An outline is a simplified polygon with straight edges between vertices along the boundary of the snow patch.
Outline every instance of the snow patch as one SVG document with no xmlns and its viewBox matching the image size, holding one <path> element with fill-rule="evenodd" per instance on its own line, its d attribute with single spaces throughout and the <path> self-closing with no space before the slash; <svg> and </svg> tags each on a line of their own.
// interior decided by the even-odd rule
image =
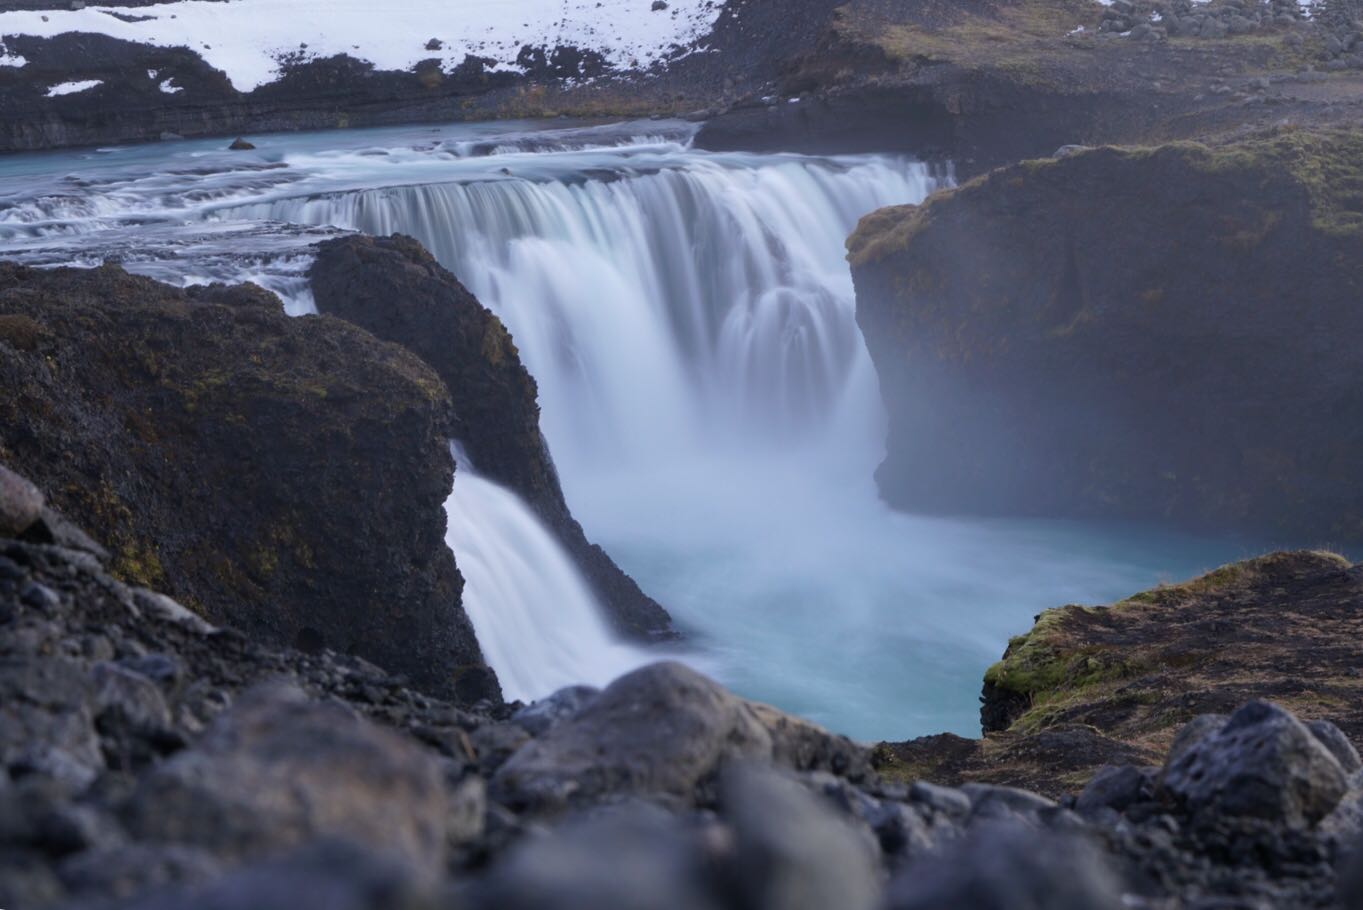
<svg viewBox="0 0 1363 910">
<path fill-rule="evenodd" d="M 436 58 L 446 67 L 458 66 L 469 55 L 489 58 L 505 67 L 513 67 L 522 46 L 574 46 L 600 53 L 609 63 L 620 68 L 647 67 L 666 60 L 673 48 L 690 44 L 707 34 L 723 9 L 720 0 L 671 0 L 668 10 L 653 10 L 651 0 L 400 0 L 377 3 L 372 0 L 178 0 L 137 8 L 138 21 L 125 21 L 112 15 L 112 9 L 93 5 L 77 10 L 17 11 L 0 13 L 0 36 L 21 35 L 48 37 L 71 32 L 93 33 L 163 47 L 189 46 L 214 67 L 223 70 L 238 90 L 249 91 L 278 78 L 282 60 L 304 60 L 346 53 L 386 70 L 409 70 L 419 61 Z M 439 50 L 426 49 L 433 38 L 442 44 Z"/>
<path fill-rule="evenodd" d="M 46 93 L 48 97 L 55 97 L 88 91 L 102 84 L 102 80 L 85 80 L 66 82 L 51 86 Z"/>
<path fill-rule="evenodd" d="M 4 44 L 0 41 L 0 66 L 17 67 L 22 67 L 27 65 L 27 59 L 18 54 L 10 53 Z"/>
</svg>

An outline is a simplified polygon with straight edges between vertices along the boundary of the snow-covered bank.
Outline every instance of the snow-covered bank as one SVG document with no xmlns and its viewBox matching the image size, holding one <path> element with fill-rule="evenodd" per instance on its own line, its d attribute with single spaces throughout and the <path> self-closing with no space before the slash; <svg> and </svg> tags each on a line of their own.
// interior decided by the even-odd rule
<svg viewBox="0 0 1363 910">
<path fill-rule="evenodd" d="M 422 60 L 438 59 L 447 67 L 458 66 L 468 54 L 491 59 L 513 69 L 521 48 L 570 46 L 597 52 L 610 64 L 620 68 L 646 68 L 665 59 L 672 49 L 693 44 L 710 30 L 724 5 L 718 0 L 669 0 L 665 8 L 655 9 L 653 0 L 399 0 L 379 4 L 363 0 L 182 0 L 128 10 L 98 6 L 66 11 L 16 11 L 0 13 L 0 36 L 28 35 L 45 38 L 72 32 L 92 33 L 163 47 L 187 47 L 227 74 L 236 89 L 247 92 L 278 77 L 282 63 L 347 54 L 386 70 L 407 70 Z"/>
</svg>

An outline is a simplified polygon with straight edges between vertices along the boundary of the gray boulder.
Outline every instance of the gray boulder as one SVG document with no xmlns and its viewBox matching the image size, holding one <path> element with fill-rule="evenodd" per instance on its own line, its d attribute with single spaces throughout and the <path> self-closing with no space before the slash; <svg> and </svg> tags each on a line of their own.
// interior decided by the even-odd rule
<svg viewBox="0 0 1363 910">
<path fill-rule="evenodd" d="M 24 532 L 43 516 L 44 498 L 39 488 L 23 477 L 0 464 L 0 537 L 14 537 Z"/>
<path fill-rule="evenodd" d="M 14 772 L 42 774 L 79 790 L 90 783 L 105 766 L 94 725 L 93 686 L 87 669 L 78 662 L 58 657 L 14 656 L 0 658 L 0 765 Z"/>
<path fill-rule="evenodd" d="M 635 671 L 614 682 L 580 712 L 519 749 L 498 771 L 493 780 L 493 792 L 508 805 L 548 805 L 589 802 L 605 796 L 654 795 L 690 800 L 699 782 L 734 759 L 765 760 L 798 770 L 827 768 L 844 773 L 865 760 L 863 750 L 848 741 L 770 708 L 740 699 L 695 671 L 675 662 L 663 662 Z"/>
<path fill-rule="evenodd" d="M 1075 802 L 1075 809 L 1082 814 L 1090 814 L 1107 808 L 1122 813 L 1129 805 L 1153 798 L 1158 769 L 1133 766 L 1108 766 L 1101 769 L 1082 790 Z"/>
<path fill-rule="evenodd" d="M 1351 774 L 1363 768 L 1363 760 L 1350 740 L 1335 724 L 1324 720 L 1314 720 L 1306 723 L 1306 727 L 1319 742 L 1327 748 L 1340 764 L 1346 774 Z"/>
<path fill-rule="evenodd" d="M 877 904 L 879 886 L 876 868 L 876 847 L 865 828 L 858 831 L 830 810 L 824 803 L 794 781 L 754 766 L 735 766 L 726 771 L 722 784 L 722 816 L 733 829 L 735 846 L 734 875 L 742 906 L 769 910 L 869 910 Z"/>
<path fill-rule="evenodd" d="M 406 864 L 422 875 L 436 877 L 443 863 L 449 809 L 440 764 L 413 742 L 362 719 L 341 704 L 310 701 L 296 688 L 269 684 L 249 691 L 205 733 L 192 749 L 181 752 L 144 778 L 131 805 L 129 827 L 142 839 L 202 846 L 219 856 L 234 860 L 277 854 L 290 847 L 322 838 L 346 840 Z"/>
<path fill-rule="evenodd" d="M 1161 787 L 1195 813 L 1255 817 L 1296 826 L 1314 825 L 1334 809 L 1347 790 L 1346 774 L 1332 752 L 1295 717 L 1277 705 L 1255 701 L 1240 707 L 1217 731 L 1207 733 L 1180 751 L 1173 751 L 1162 773 Z"/>
<path fill-rule="evenodd" d="M 661 808 L 643 802 L 630 801 L 574 816 L 549 836 L 523 841 L 495 866 L 485 881 L 475 889 L 469 904 L 478 910 L 718 910 L 723 906 L 717 897 L 700 838 Z"/>
</svg>

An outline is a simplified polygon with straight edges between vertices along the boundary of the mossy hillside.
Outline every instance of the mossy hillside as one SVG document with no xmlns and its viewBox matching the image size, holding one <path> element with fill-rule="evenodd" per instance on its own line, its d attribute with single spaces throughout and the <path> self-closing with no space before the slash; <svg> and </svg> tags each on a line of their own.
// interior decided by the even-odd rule
<svg viewBox="0 0 1363 910">
<path fill-rule="evenodd" d="M 1187 710 L 1170 710 L 1163 687 L 1170 676 L 1199 674 L 1207 648 L 1216 649 L 1216 641 L 1180 642 L 1161 637 L 1159 631 L 1196 619 L 1196 613 L 1210 602 L 1226 603 L 1248 598 L 1265 589 L 1281 590 L 1306 578 L 1347 572 L 1352 564 L 1342 556 L 1322 551 L 1269 554 L 1223 566 L 1183 583 L 1165 585 L 1135 594 L 1108 607 L 1065 606 L 1040 614 L 1030 631 L 1011 640 L 1003 658 L 985 672 L 985 687 L 1026 697 L 1027 708 L 1013 720 L 1008 732 L 1025 735 L 1074 720 L 1101 705 L 1103 713 L 1124 715 L 1129 740 L 1154 745 L 1189 718 Z M 1338 705 L 1344 696 L 1325 687 L 1293 694 L 1294 708 L 1311 715 Z M 1241 684 L 1248 678 L 1243 672 L 1226 673 L 1226 681 Z"/>
</svg>

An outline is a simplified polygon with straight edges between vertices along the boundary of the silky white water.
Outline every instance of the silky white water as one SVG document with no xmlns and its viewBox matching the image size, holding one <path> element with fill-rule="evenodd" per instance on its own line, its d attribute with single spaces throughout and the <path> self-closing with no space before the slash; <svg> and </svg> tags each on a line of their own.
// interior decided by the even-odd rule
<svg viewBox="0 0 1363 910">
<path fill-rule="evenodd" d="M 647 123 L 606 130 L 506 126 L 264 138 L 258 152 L 235 158 L 196 142 L 87 158 L 77 187 L 61 176 L 62 156 L 26 156 L 0 165 L 0 241 L 33 262 L 97 261 L 112 250 L 136 270 L 184 281 L 249 275 L 282 293 L 295 312 L 311 308 L 303 271 L 310 242 L 337 229 L 414 234 L 508 324 L 540 390 L 543 425 L 575 516 L 689 633 L 693 658 L 736 689 L 861 738 L 896 738 L 941 731 L 975 734 L 980 674 L 1038 611 L 1064 602 L 1102 602 L 1241 554 L 1238 546 L 1116 526 L 929 518 L 895 514 L 880 504 L 871 479 L 884 434 L 876 376 L 859 333 L 843 243 L 859 217 L 883 205 L 918 201 L 949 175 L 892 157 L 707 154 L 689 149 L 684 126 Z M 511 697 L 535 697 L 569 681 L 601 682 L 650 655 L 612 640 L 578 574 L 521 502 L 471 472 L 462 470 L 450 501 L 450 542 L 468 582 L 465 601 L 484 649 Z"/>
<path fill-rule="evenodd" d="M 505 698 L 531 701 L 564 686 L 582 684 L 601 686 L 658 656 L 645 649 L 624 644 L 609 630 L 591 590 L 557 539 L 517 495 L 480 475 L 459 447 L 455 447 L 457 470 L 453 491 L 446 504 L 448 519 L 446 542 L 456 554 L 465 585 L 463 601 L 488 662 L 496 669 Z M 552 608 L 552 622 L 545 614 Z"/>
</svg>

